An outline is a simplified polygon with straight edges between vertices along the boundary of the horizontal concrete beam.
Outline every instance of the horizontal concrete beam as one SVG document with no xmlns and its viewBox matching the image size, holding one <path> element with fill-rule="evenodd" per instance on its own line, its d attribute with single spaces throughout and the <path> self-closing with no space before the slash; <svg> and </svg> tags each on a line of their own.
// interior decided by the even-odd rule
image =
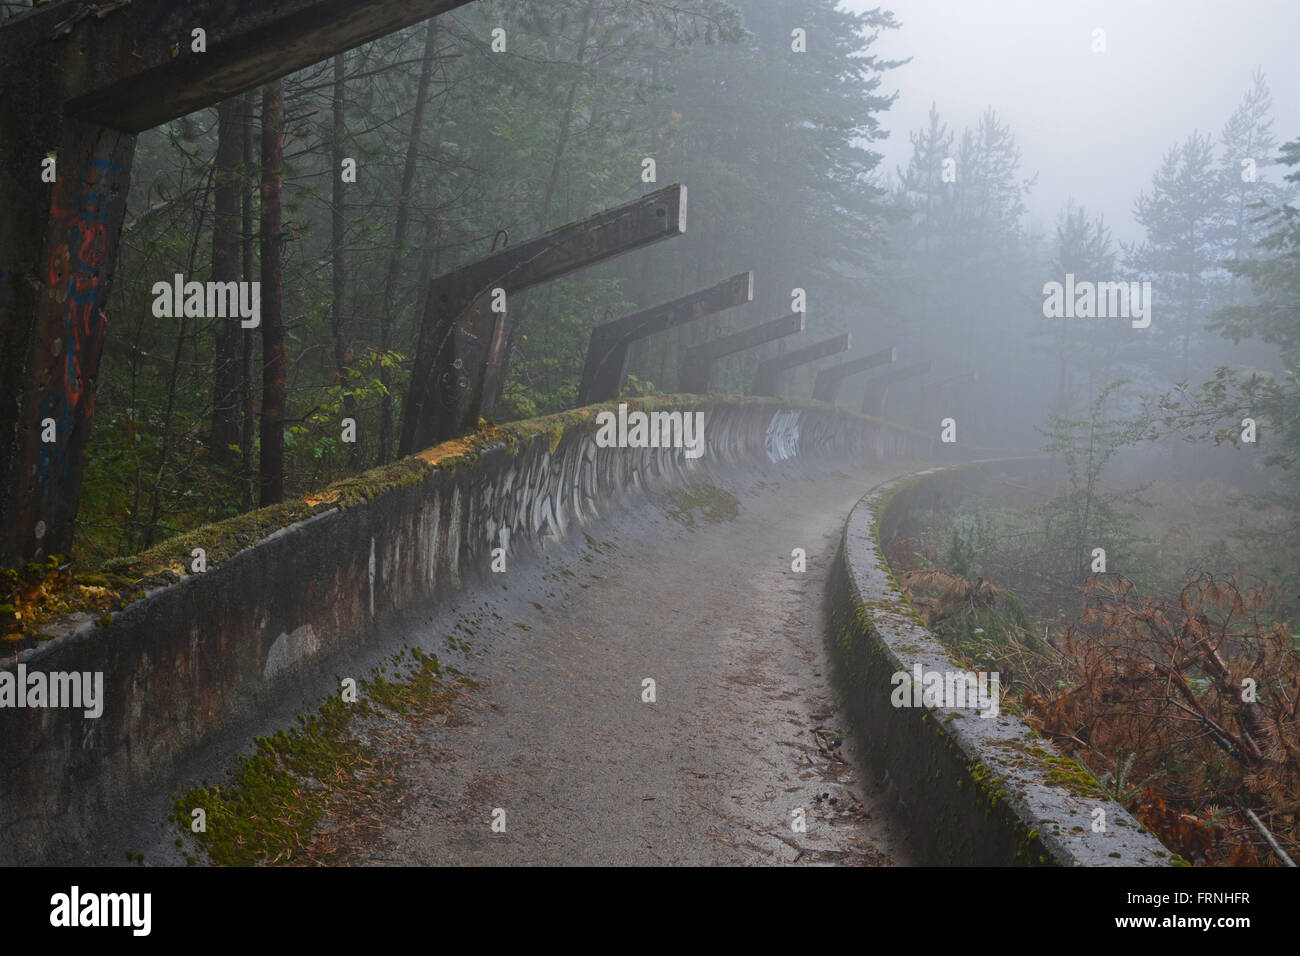
<svg viewBox="0 0 1300 956">
<path fill-rule="evenodd" d="M 7 97 L 22 84 L 44 84 L 51 95 L 65 104 L 66 115 L 123 131 L 138 132 L 221 101 L 399 29 L 463 5 L 467 0 L 224 0 L 100 0 L 61 0 L 2 23 L 0 34 L 0 91 Z M 193 52 L 193 30 L 205 30 L 206 52 Z"/>
<path fill-rule="evenodd" d="M 943 391 L 957 385 L 980 380 L 976 370 L 972 370 L 967 372 L 945 379 L 933 384 L 933 389 L 939 391 Z"/>
<path fill-rule="evenodd" d="M 267 83 L 290 72 L 463 4 L 462 0 L 56 0 L 0 22 L 0 384 L 0 566 L 10 567 L 71 550 L 102 354 L 111 321 L 108 312 L 117 264 L 117 245 L 126 209 L 136 133 Z M 40 422 L 53 418 L 57 426 L 54 442 L 42 442 Z M 45 161 L 52 156 L 55 183 L 47 183 Z"/>
<path fill-rule="evenodd" d="M 869 388 L 893 383 L 922 376 L 929 373 L 932 368 L 932 361 L 926 360 L 889 370 L 870 379 L 865 386 Z"/>
<path fill-rule="evenodd" d="M 748 271 L 733 276 L 712 286 L 596 326 L 592 331 L 579 391 L 579 406 L 614 398 L 622 384 L 629 346 L 638 340 L 753 300 L 753 273 Z"/>
<path fill-rule="evenodd" d="M 869 380 L 864 388 L 862 410 L 864 414 L 878 415 L 882 414 L 884 397 L 888 386 L 894 383 L 929 374 L 933 364 L 927 360 L 888 371 Z"/>
<path fill-rule="evenodd" d="M 834 404 L 840 386 L 845 378 L 882 365 L 896 361 L 896 348 L 890 347 L 854 360 L 820 370 L 814 382 L 813 399 Z"/>
<path fill-rule="evenodd" d="M 678 391 L 700 394 L 707 392 L 713 364 L 721 358 L 804 330 L 806 322 L 806 313 L 791 313 L 780 318 L 716 339 L 688 348 L 683 354 L 679 370 Z"/>
<path fill-rule="evenodd" d="M 685 185 L 672 185 L 513 245 L 434 278 L 428 287 L 410 383 L 403 413 L 399 452 L 404 456 L 472 429 L 504 373 L 505 314 L 488 308 L 488 299 L 497 287 L 510 296 L 519 291 L 686 232 L 687 192 Z M 488 367 L 494 369 L 494 382 L 487 382 Z"/>
<path fill-rule="evenodd" d="M 757 395 L 772 395 L 776 393 L 779 373 L 851 349 L 851 333 L 844 333 L 782 355 L 766 360 L 760 364 L 756 372 L 752 392 Z"/>
</svg>

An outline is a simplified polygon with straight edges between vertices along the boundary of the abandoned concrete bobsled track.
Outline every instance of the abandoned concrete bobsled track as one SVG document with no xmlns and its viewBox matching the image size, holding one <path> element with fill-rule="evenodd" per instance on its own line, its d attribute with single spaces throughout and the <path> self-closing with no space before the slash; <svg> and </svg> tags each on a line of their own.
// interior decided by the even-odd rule
<svg viewBox="0 0 1300 956">
<path fill-rule="evenodd" d="M 188 863 L 206 851 L 214 862 L 317 862 L 374 864 L 621 864 L 924 863 L 1169 865 L 1161 845 L 1014 713 L 973 712 L 961 701 L 900 705 L 893 692 L 899 673 L 966 673 L 919 623 L 892 581 L 878 545 L 914 513 L 947 509 L 972 468 L 943 468 L 895 481 L 957 451 L 919 433 L 816 402 L 665 395 L 486 429 L 294 501 L 194 531 L 117 566 L 144 593 L 113 615 L 71 615 L 0 668 L 103 677 L 95 715 L 70 708 L 0 709 L 0 733 L 10 757 L 0 774 L 0 863 Z M 643 412 L 693 417 L 696 441 L 649 448 L 622 425 Z M 260 763 L 247 790 L 286 798 L 269 809 L 227 798 L 233 768 L 251 753 L 285 758 L 275 784 Z M 249 826 L 288 827 L 281 850 L 241 854 Z M 309 757 L 276 740 L 254 744 L 312 714 Z M 199 809 L 207 826 L 197 848 L 182 835 Z M 394 697 L 394 688 L 432 687 L 434 698 Z M 207 566 L 186 574 L 196 548 L 206 549 Z M 349 764 L 319 763 L 342 753 L 363 754 Z"/>
<path fill-rule="evenodd" d="M 385 740 L 402 739 L 404 755 L 379 829 L 349 843 L 347 859 L 365 864 L 756 864 L 818 862 L 878 865 L 909 862 L 903 830 L 840 745 L 849 727 L 836 715 L 824 642 L 826 577 L 847 513 L 864 488 L 891 472 L 881 467 L 851 470 L 794 469 L 696 484 L 685 494 L 651 493 L 645 502 L 590 524 L 574 541 L 491 579 L 403 640 L 454 661 L 444 640 L 451 621 L 468 624 L 469 659 L 456 665 L 476 681 L 441 719 L 385 732 Z M 807 572 L 792 572 L 791 550 L 807 551 Z M 506 811 L 505 833 L 490 830 L 494 807 Z M 147 856 L 170 858 L 172 831 Z M 791 830 L 796 808 L 806 815 L 806 833 Z M 646 678 L 654 680 L 655 703 L 643 700 Z"/>
<path fill-rule="evenodd" d="M 62 709 L 25 722 L 17 710 L 0 711 L 0 728 L 17 756 L 0 779 L 0 852 L 7 861 L 122 861 L 124 850 L 156 862 L 182 862 L 170 816 L 178 793 L 200 781 L 219 782 L 255 736 L 289 725 L 339 690 L 339 676 L 363 675 L 405 646 L 431 651 L 478 681 L 405 766 L 385 829 L 356 855 L 371 862 L 742 862 L 906 859 L 905 847 L 842 755 L 845 726 L 836 718 L 823 651 L 825 576 L 848 510 L 867 488 L 935 453 L 929 438 L 818 403 L 673 396 L 631 405 L 704 415 L 703 454 L 682 448 L 606 447 L 596 440 L 596 407 L 511 426 L 429 451 L 301 500 L 191 533 L 132 560 L 129 570 L 152 590 L 107 621 L 70 618 L 55 635 L 18 655 L 29 669 L 104 672 L 103 714 L 95 721 Z M 497 806 L 511 813 L 507 834 L 493 834 L 486 823 Z M 207 572 L 185 574 L 197 545 L 207 546 Z M 808 839 L 790 839 L 796 809 L 807 815 Z M 794 549 L 807 553 L 807 571 L 792 571 Z M 655 681 L 655 702 L 643 700 L 646 678 Z M 502 574 L 489 567 L 501 553 L 509 557 Z"/>
</svg>

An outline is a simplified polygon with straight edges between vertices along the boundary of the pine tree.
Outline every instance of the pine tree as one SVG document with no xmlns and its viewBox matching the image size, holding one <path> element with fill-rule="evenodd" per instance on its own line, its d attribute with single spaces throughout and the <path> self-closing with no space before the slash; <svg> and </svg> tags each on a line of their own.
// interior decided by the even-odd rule
<svg viewBox="0 0 1300 956">
<path fill-rule="evenodd" d="M 1272 129 L 1272 98 L 1263 71 L 1257 69 L 1252 76 L 1252 86 L 1244 95 L 1240 104 L 1225 124 L 1221 134 L 1222 151 L 1219 166 L 1225 204 L 1220 242 L 1224 258 L 1241 259 L 1253 254 L 1254 247 L 1264 236 L 1265 228 L 1259 217 L 1262 210 L 1275 205 L 1283 198 L 1283 191 L 1265 178 L 1264 171 L 1276 163 L 1272 157 L 1276 144 Z"/>
<path fill-rule="evenodd" d="M 1146 241 L 1126 250 L 1130 265 L 1153 283 L 1152 335 L 1178 354 L 1170 378 L 1187 383 L 1192 373 L 1191 355 L 1196 336 L 1206 317 L 1213 298 L 1211 283 L 1219 262 L 1217 238 L 1224 211 L 1222 180 L 1214 165 L 1212 139 L 1195 131 L 1186 140 L 1167 151 L 1153 179 L 1151 191 L 1140 194 L 1134 205 L 1134 216 L 1146 231 Z"/>
</svg>

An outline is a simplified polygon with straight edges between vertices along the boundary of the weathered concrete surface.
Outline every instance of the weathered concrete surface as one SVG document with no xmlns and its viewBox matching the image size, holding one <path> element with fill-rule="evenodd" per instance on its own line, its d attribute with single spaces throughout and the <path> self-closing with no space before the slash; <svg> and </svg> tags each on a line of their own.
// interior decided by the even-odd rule
<svg viewBox="0 0 1300 956">
<path fill-rule="evenodd" d="M 759 476 L 812 460 L 824 463 L 919 459 L 941 451 L 931 438 L 815 403 L 670 396 L 657 400 L 659 409 L 701 410 L 706 422 L 704 458 L 686 459 L 681 449 L 598 448 L 593 440 L 595 408 L 509 426 L 493 448 L 439 448 L 286 507 L 304 519 L 266 535 L 259 531 L 240 551 L 229 543 L 248 517 L 195 532 L 162 547 L 162 557 L 188 568 L 190 547 L 208 546 L 209 571 L 159 588 L 114 617 L 107 629 L 89 621 L 71 622 L 52 640 L 21 653 L 28 670 L 104 672 L 104 715 L 92 721 L 77 711 L 0 709 L 0 738 L 6 742 L 6 760 L 0 767 L 0 862 L 37 862 L 80 857 L 122 816 L 157 796 L 159 784 L 208 740 L 237 721 L 282 708 L 299 675 L 342 651 L 353 652 L 400 627 L 416 607 L 428 615 L 456 593 L 489 582 L 492 549 L 504 546 L 513 558 L 559 545 L 596 520 L 663 491 L 730 471 Z"/>
<path fill-rule="evenodd" d="M 844 723 L 835 714 L 824 640 L 823 595 L 842 520 L 864 484 L 890 472 L 882 465 L 867 472 L 786 475 L 747 489 L 729 481 L 740 502 L 736 518 L 687 528 L 666 513 L 676 506 L 662 499 L 601 525 L 586 549 L 509 578 L 508 589 L 475 619 L 476 643 L 487 641 L 468 670 L 482 684 L 450 722 L 418 731 L 420 741 L 398 777 L 400 796 L 385 830 L 352 850 L 366 864 L 647 864 L 908 863 L 902 829 L 836 746 Z M 493 807 L 507 810 L 507 833 L 494 835 L 488 825 Z M 792 572 L 790 554 L 795 546 L 808 551 L 808 571 Z M 656 703 L 642 702 L 642 679 L 656 680 Z M 791 830 L 795 808 L 806 811 L 807 833 Z"/>
<path fill-rule="evenodd" d="M 1079 770 L 1014 714 L 983 718 L 972 708 L 892 706 L 892 675 L 919 667 L 925 672 L 965 671 L 921 623 L 895 585 L 878 543 L 887 541 L 912 508 L 948 506 L 967 469 L 958 468 L 883 484 L 862 498 L 849 517 L 830 584 L 830 640 L 847 712 L 863 738 L 863 755 L 875 771 L 884 774 L 910 827 L 919 861 L 929 864 L 1143 866 L 1169 865 L 1170 853 L 1121 806 L 1068 783 L 1052 782 L 1048 776 L 1067 779 Z M 1105 832 L 1093 830 L 1097 809 L 1104 811 Z"/>
<path fill-rule="evenodd" d="M 405 455 L 464 433 L 493 408 L 504 382 L 509 322 L 508 312 L 494 311 L 491 300 L 497 288 L 508 296 L 686 232 L 688 189 L 678 182 L 624 203 L 502 249 L 432 279 L 428 286 L 401 427 L 400 454 Z"/>
<path fill-rule="evenodd" d="M 813 396 L 815 400 L 835 404 L 839 389 L 846 378 L 877 367 L 895 362 L 897 355 L 897 349 L 892 346 L 851 361 L 819 370 L 814 381 Z"/>
<path fill-rule="evenodd" d="M 803 331 L 806 323 L 806 313 L 793 313 L 683 350 L 678 375 L 678 391 L 699 394 L 707 393 L 714 364 L 721 358 Z"/>
<path fill-rule="evenodd" d="M 467 0 L 283 0 L 272 3 L 247 0 L 104 0 L 98 4 L 61 0 L 5 22 L 1 37 L 4 62 L 18 70 L 22 57 L 34 92 L 41 81 L 67 105 L 67 115 L 136 133 L 228 98 L 346 50 L 463 5 Z M 206 52 L 193 51 L 193 29 L 206 30 Z"/>
<path fill-rule="evenodd" d="M 767 359 L 760 363 L 755 373 L 752 389 L 754 395 L 778 395 L 778 383 L 782 372 L 806 364 L 852 349 L 851 332 L 838 335 L 775 357 Z"/>
<path fill-rule="evenodd" d="M 735 275 L 715 285 L 601 324 L 592 329 L 579 389 L 578 401 L 580 405 L 615 399 L 623 385 L 629 348 L 636 342 L 650 336 L 751 301 L 753 297 L 753 272 L 749 271 Z M 706 392 L 706 388 L 694 389 L 680 388 L 681 391 Z"/>
</svg>

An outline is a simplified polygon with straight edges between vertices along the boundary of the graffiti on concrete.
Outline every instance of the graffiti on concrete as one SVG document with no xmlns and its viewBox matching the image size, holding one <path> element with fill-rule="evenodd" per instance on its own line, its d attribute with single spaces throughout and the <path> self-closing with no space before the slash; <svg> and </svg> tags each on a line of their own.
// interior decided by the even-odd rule
<svg viewBox="0 0 1300 956">
<path fill-rule="evenodd" d="M 63 454 L 75 420 L 88 421 L 94 412 L 94 389 L 87 387 L 97 371 L 107 317 L 100 305 L 101 268 L 109 246 L 106 224 L 112 195 L 102 188 L 104 181 L 124 171 L 120 163 L 94 156 L 87 147 L 68 164 L 69 171 L 58 178 L 50 207 L 56 238 L 47 265 L 47 296 L 57 304 L 62 333 L 52 340 L 48 367 L 55 370 L 39 396 L 37 424 L 51 418 L 56 424 L 56 442 L 41 442 L 39 481 L 47 484 L 54 468 L 64 477 L 71 471 Z"/>
<path fill-rule="evenodd" d="M 771 462 L 782 461 L 797 456 L 800 436 L 800 413 L 796 411 L 779 411 L 773 415 L 767 426 L 764 445 L 767 456 Z"/>
</svg>

